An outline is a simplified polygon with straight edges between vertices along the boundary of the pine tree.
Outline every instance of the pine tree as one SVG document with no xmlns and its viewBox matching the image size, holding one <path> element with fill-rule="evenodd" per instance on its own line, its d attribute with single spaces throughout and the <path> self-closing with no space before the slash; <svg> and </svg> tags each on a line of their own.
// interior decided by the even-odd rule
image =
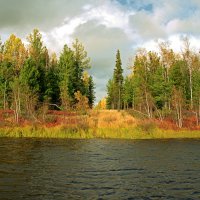
<svg viewBox="0 0 200 200">
<path fill-rule="evenodd" d="M 93 108 L 95 99 L 95 94 L 94 90 L 95 88 L 92 76 L 89 77 L 88 93 L 88 99 L 89 107 L 92 108 Z"/>
<path fill-rule="evenodd" d="M 49 67 L 46 71 L 45 78 L 45 99 L 47 99 L 48 100 L 50 104 L 56 104 L 58 106 L 60 103 L 59 99 L 60 97 L 59 80 L 59 70 L 57 61 L 56 54 L 53 54 L 50 60 L 51 60 L 50 63 Z"/>
<path fill-rule="evenodd" d="M 119 111 L 121 108 L 121 103 L 122 95 L 123 79 L 123 72 L 121 59 L 120 55 L 120 51 L 118 49 L 117 52 L 116 57 L 116 61 L 113 77 L 115 89 L 117 92 L 116 91 L 117 107 L 116 107 Z"/>
<path fill-rule="evenodd" d="M 75 60 L 73 51 L 66 45 L 64 45 L 64 47 L 59 59 L 59 83 L 61 99 L 63 107 L 68 108 L 75 104 L 75 97 L 74 95 L 77 90 L 78 90 L 76 81 L 77 81 L 76 75 L 77 76 L 75 64 Z"/>
<path fill-rule="evenodd" d="M 74 65 L 76 73 L 74 75 L 75 82 L 74 80 L 75 88 L 75 92 L 79 91 L 83 94 L 81 95 L 85 95 L 84 91 L 83 74 L 84 71 L 91 68 L 90 63 L 90 58 L 88 58 L 87 53 L 83 45 L 83 44 L 80 43 L 78 39 L 77 39 L 73 42 L 72 47 L 74 48 L 72 48 L 74 55 L 74 61 L 75 61 Z"/>
<path fill-rule="evenodd" d="M 32 63 L 36 69 L 33 70 L 35 70 L 39 73 L 38 74 L 37 80 L 34 81 L 35 83 L 35 84 L 39 85 L 39 94 L 38 92 L 40 102 L 43 102 L 45 97 L 45 72 L 47 67 L 49 63 L 47 62 L 49 61 L 47 57 L 48 57 L 48 52 L 46 48 L 46 47 L 43 46 L 42 37 L 41 33 L 36 29 L 34 29 L 32 33 L 28 36 L 29 45 L 28 49 L 29 53 L 29 57 Z M 31 66 L 30 67 L 31 69 Z M 36 82 L 37 81 L 37 84 Z"/>
<path fill-rule="evenodd" d="M 134 96 L 133 78 L 132 76 L 127 76 L 124 81 L 123 88 L 123 97 L 124 109 L 132 108 L 134 107 L 133 103 L 134 104 L 133 100 Z"/>
</svg>

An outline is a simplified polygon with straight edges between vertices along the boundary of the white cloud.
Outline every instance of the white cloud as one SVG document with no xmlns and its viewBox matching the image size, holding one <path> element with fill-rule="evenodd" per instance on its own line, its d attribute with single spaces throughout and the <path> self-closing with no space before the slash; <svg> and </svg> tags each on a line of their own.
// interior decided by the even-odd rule
<svg viewBox="0 0 200 200">
<path fill-rule="evenodd" d="M 105 4 L 95 7 L 91 5 L 87 4 L 83 7 L 84 12 L 79 15 L 72 18 L 67 18 L 63 21 L 65 22 L 59 26 L 54 28 L 49 32 L 45 34 L 46 43 L 50 44 L 52 40 L 57 41 L 57 43 L 59 47 L 58 50 L 63 44 L 64 43 L 70 43 L 72 39 L 74 33 L 78 27 L 90 21 L 96 20 L 97 24 L 106 26 L 108 28 L 118 28 L 122 30 L 126 33 L 128 37 L 133 38 L 134 34 L 130 26 L 129 25 L 129 16 L 135 14 L 131 11 L 132 12 L 126 12 L 118 7 L 114 3 L 114 6 L 111 2 L 107 1 Z"/>
<path fill-rule="evenodd" d="M 181 34 L 175 34 L 177 35 L 172 35 L 166 40 L 162 39 L 162 38 L 155 40 L 151 40 L 143 44 L 140 44 L 136 47 L 140 48 L 144 48 L 148 51 L 152 51 L 159 52 L 158 44 L 162 42 L 168 42 L 170 46 L 170 48 L 174 50 L 174 52 L 179 53 L 183 50 L 183 38 L 188 37 L 190 44 L 190 46 L 191 50 L 196 51 L 196 52 L 200 50 L 200 37 L 189 36 Z"/>
</svg>

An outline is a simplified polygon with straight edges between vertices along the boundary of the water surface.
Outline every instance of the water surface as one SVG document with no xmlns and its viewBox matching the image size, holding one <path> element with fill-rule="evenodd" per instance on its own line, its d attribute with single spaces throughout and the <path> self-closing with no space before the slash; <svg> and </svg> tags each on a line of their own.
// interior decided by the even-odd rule
<svg viewBox="0 0 200 200">
<path fill-rule="evenodd" d="M 127 140 L 81 140 L 25 139 L 16 139 L 0 138 L 0 200 L 18 200 L 22 199 L 33 200 L 43 200 L 86 199 L 154 199 L 200 199 L 200 140 L 145 140 L 141 141 Z"/>
</svg>

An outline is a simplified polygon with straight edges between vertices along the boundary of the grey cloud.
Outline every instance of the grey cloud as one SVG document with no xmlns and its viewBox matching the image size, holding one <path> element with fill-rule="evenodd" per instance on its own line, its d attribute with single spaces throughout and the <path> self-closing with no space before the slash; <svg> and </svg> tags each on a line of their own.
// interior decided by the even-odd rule
<svg viewBox="0 0 200 200">
<path fill-rule="evenodd" d="M 82 7 L 86 4 L 86 0 L 68 0 L 70 1 L 62 0 L 0 0 L 0 29 L 7 28 L 20 29 L 20 31 L 30 29 L 36 28 L 40 28 L 45 31 L 50 29 L 55 26 L 61 23 L 67 17 L 74 16 L 82 12 Z M 88 3 L 96 4 L 98 1 L 87 0 L 87 4 Z"/>
<path fill-rule="evenodd" d="M 142 40 L 147 40 L 156 38 L 163 37 L 166 35 L 164 30 L 163 30 L 162 26 L 155 21 L 152 20 L 153 16 L 148 14 L 148 13 L 143 12 L 139 12 L 134 15 L 130 16 L 130 24 L 134 30 L 135 30 Z"/>
<path fill-rule="evenodd" d="M 199 18 L 200 18 L 200 12 L 196 12 L 194 15 L 189 18 L 185 19 L 186 20 L 175 19 L 171 21 L 167 24 L 167 29 L 170 35 L 171 34 L 186 34 L 196 36 L 198 37 L 200 33 L 200 24 L 195 21 Z"/>
</svg>

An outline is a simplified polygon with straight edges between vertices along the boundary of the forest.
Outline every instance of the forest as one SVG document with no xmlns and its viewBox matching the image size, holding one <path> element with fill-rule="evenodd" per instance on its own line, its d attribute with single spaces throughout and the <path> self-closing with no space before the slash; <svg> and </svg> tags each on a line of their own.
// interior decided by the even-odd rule
<svg viewBox="0 0 200 200">
<path fill-rule="evenodd" d="M 132 110 L 150 119 L 157 119 L 161 121 L 168 119 L 173 120 L 179 128 L 182 128 L 187 119 L 195 119 L 193 125 L 194 126 L 199 126 L 200 120 L 200 54 L 191 48 L 189 39 L 187 37 L 182 40 L 182 50 L 178 53 L 174 52 L 170 47 L 169 42 L 162 42 L 158 44 L 158 51 L 156 52 L 143 49 L 138 50 L 130 66 L 131 72 L 128 76 L 124 77 L 120 55 L 120 50 L 117 51 L 116 60 L 113 76 L 108 82 L 107 87 L 106 107 L 109 109 L 117 109 Z"/>
<path fill-rule="evenodd" d="M 159 42 L 157 51 L 148 51 L 145 49 L 138 49 L 129 66 L 131 73 L 125 77 L 119 49 L 116 53 L 116 59 L 113 74 L 107 84 L 107 96 L 95 106 L 95 84 L 92 77 L 88 72 L 91 67 L 91 63 L 83 44 L 76 38 L 70 47 L 66 43 L 58 55 L 47 49 L 43 42 L 42 35 L 36 28 L 32 33 L 28 35 L 27 41 L 24 41 L 13 34 L 4 42 L 0 42 L 0 123 L 1 135 L 5 136 L 9 135 L 20 136 L 24 135 L 29 136 L 42 136 L 56 137 L 61 133 L 60 137 L 92 137 L 135 138 L 167 137 L 176 137 L 163 131 L 180 129 L 181 130 L 195 130 L 194 135 L 186 133 L 175 136 L 178 137 L 199 137 L 200 113 L 200 53 L 191 48 L 189 38 L 183 38 L 182 51 L 178 53 L 171 48 L 168 42 Z M 46 128 L 57 127 L 57 129 L 46 129 Z M 26 132 L 24 127 L 28 127 Z"/>
<path fill-rule="evenodd" d="M 63 49 L 58 58 L 55 53 L 49 53 L 48 49 L 44 46 L 41 33 L 36 28 L 27 38 L 28 45 L 24 44 L 21 39 L 12 34 L 3 44 L 0 40 L 0 109 L 6 111 L 13 111 L 14 113 L 15 122 L 18 123 L 23 118 L 30 120 L 36 120 L 38 115 L 49 109 L 64 110 L 87 109 L 93 107 L 95 98 L 94 93 L 94 86 L 93 79 L 87 71 L 91 66 L 90 61 L 83 45 L 76 39 L 73 43 L 71 48 L 66 45 L 64 45 Z"/>
</svg>

